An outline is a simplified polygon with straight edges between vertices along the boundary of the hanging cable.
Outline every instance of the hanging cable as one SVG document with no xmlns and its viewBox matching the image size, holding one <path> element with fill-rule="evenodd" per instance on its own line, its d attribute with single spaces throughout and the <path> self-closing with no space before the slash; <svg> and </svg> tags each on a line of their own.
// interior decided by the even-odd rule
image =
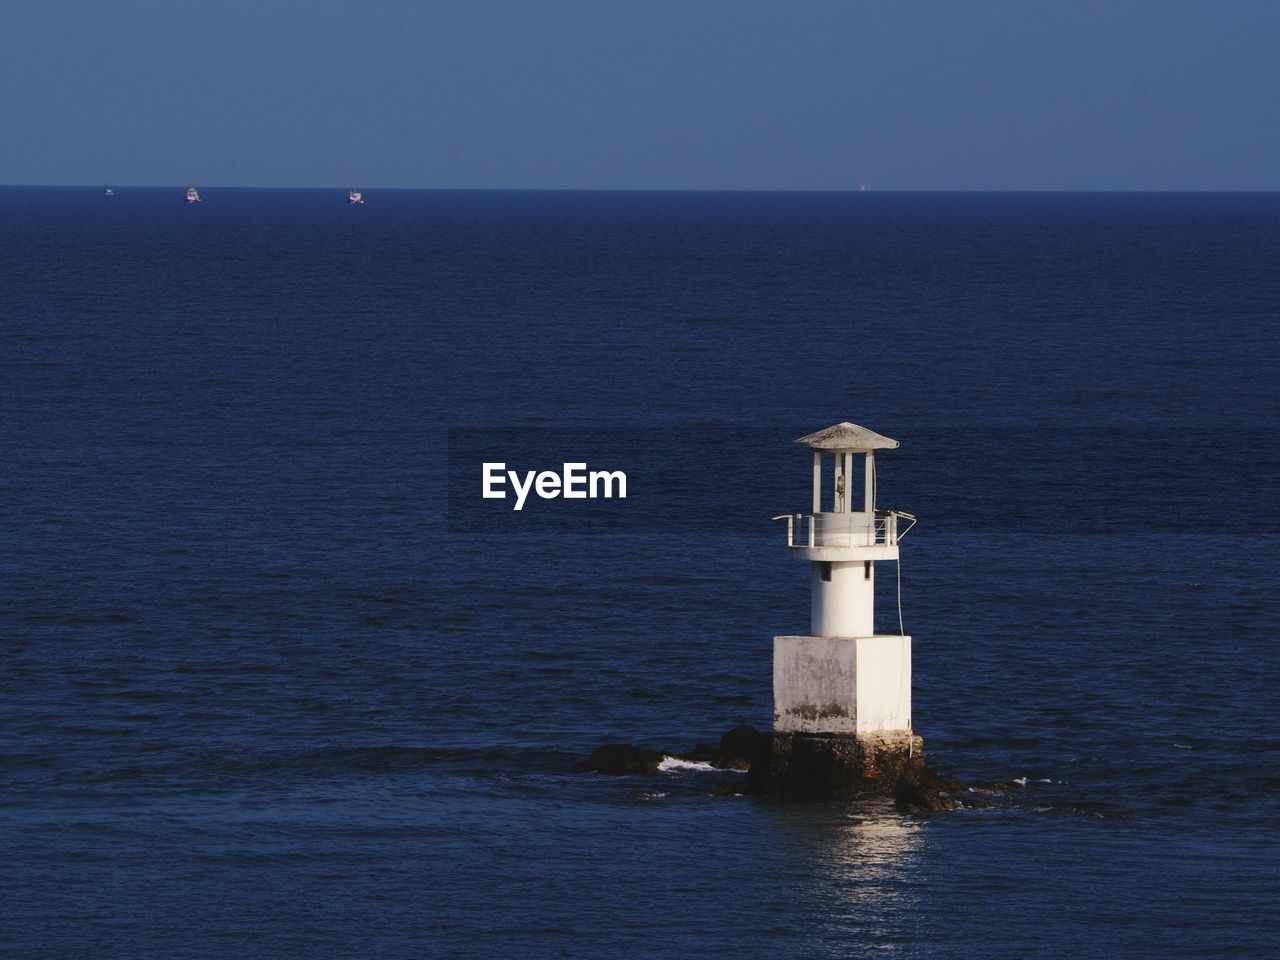
<svg viewBox="0 0 1280 960">
<path fill-rule="evenodd" d="M 901 564 L 900 557 L 895 560 L 897 579 L 897 601 L 900 636 L 905 636 L 905 631 L 903 622 L 901 592 Z"/>
</svg>

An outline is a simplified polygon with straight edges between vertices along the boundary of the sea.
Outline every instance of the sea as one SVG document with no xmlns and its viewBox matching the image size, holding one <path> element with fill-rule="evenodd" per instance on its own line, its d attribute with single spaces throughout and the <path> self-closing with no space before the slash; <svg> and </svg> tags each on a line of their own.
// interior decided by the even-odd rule
<svg viewBox="0 0 1280 960">
<path fill-rule="evenodd" d="M 1280 670 L 1280 194 L 681 193 L 366 190 L 362 207 L 337 190 L 202 189 L 203 203 L 184 204 L 182 188 L 0 187 L 0 957 L 434 958 L 1280 957 Z M 899 563 L 877 565 L 877 629 L 914 637 L 914 725 L 933 768 L 967 783 L 1003 785 L 998 804 L 903 816 L 888 801 L 791 803 L 742 795 L 740 775 L 679 763 L 648 777 L 582 773 L 581 763 L 604 742 L 684 753 L 739 724 L 770 728 L 772 636 L 807 631 L 809 576 L 772 517 L 809 510 L 810 456 L 793 439 L 846 419 L 901 441 L 878 456 L 877 505 L 916 515 Z M 627 475 L 626 499 L 484 499 L 484 462 L 524 472 L 580 462 Z"/>
</svg>

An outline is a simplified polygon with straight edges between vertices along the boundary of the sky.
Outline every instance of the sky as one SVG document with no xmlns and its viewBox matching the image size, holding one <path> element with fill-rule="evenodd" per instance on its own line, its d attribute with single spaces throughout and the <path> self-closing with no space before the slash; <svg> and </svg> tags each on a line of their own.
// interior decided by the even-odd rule
<svg viewBox="0 0 1280 960">
<path fill-rule="evenodd" d="M 0 183 L 335 187 L 805 190 L 947 190 L 1280 190 L 1280 0 L 879 0 L 539 0 L 379 2 L 0 0 Z"/>
</svg>

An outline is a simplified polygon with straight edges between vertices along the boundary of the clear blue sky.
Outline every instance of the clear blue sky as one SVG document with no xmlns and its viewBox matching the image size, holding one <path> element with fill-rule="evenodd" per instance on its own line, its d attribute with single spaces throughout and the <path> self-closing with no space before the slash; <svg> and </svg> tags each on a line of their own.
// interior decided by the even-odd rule
<svg viewBox="0 0 1280 960">
<path fill-rule="evenodd" d="M 418 187 L 741 189 L 911 189 L 1280 189 L 1280 0 L 1067 0 L 760 2 L 756 0 L 466 0 L 462 2 L 105 2 L 101 0 L 0 0 L 0 183 Z"/>
</svg>

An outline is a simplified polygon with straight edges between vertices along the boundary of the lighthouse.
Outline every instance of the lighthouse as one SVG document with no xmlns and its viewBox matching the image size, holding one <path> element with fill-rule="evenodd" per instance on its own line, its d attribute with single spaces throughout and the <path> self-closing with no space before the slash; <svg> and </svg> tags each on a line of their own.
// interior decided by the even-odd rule
<svg viewBox="0 0 1280 960">
<path fill-rule="evenodd" d="M 783 514 L 772 519 L 785 523 L 787 552 L 810 568 L 809 634 L 776 636 L 773 641 L 773 730 L 769 758 L 757 775 L 757 786 L 773 793 L 822 796 L 856 795 L 890 786 L 908 765 L 921 763 L 922 741 L 913 733 L 911 706 L 911 639 L 902 628 L 900 596 L 893 628 L 876 631 L 875 598 L 877 575 L 884 568 L 893 578 L 890 587 L 900 587 L 898 565 L 900 541 L 915 522 L 914 515 L 877 507 L 876 454 L 897 448 L 900 443 L 862 426 L 846 421 L 797 439 L 812 452 L 812 484 L 810 512 Z"/>
</svg>

